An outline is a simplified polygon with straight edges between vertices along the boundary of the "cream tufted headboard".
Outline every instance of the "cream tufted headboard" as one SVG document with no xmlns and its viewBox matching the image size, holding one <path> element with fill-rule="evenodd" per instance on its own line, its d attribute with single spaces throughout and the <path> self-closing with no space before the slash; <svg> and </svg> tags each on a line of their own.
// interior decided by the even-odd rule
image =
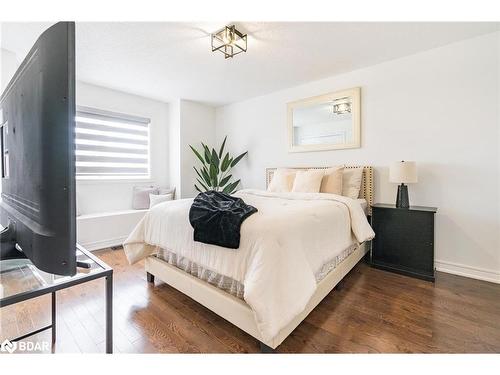
<svg viewBox="0 0 500 375">
<path fill-rule="evenodd" d="M 362 198 L 366 200 L 368 204 L 368 208 L 367 209 L 368 215 L 371 215 L 371 206 L 373 203 L 374 196 L 373 191 L 373 166 L 363 166 L 363 171 L 362 180 L 359 198 Z M 274 172 L 277 168 L 266 168 L 266 189 L 269 184 L 273 176 Z M 326 169 L 330 167 L 309 167 L 311 168 L 303 167 L 293 167 L 288 169 L 302 170 L 313 169 Z M 362 166 L 345 166 L 345 168 L 358 168 Z"/>
</svg>

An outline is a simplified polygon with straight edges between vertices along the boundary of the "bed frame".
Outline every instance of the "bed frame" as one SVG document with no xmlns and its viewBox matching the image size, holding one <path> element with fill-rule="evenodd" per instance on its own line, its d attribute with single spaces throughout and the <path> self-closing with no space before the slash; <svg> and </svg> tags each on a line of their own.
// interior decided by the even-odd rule
<svg viewBox="0 0 500 375">
<path fill-rule="evenodd" d="M 273 352 L 322 300 L 366 254 L 368 247 L 366 243 L 362 243 L 359 247 L 324 278 L 319 283 L 316 291 L 303 311 L 271 340 L 267 341 L 262 338 L 256 324 L 253 311 L 244 301 L 216 287 L 185 272 L 155 256 L 146 257 L 145 266 L 148 282 L 154 283 L 155 277 L 175 288 L 241 329 L 261 342 L 261 352 Z M 363 177 L 360 198 L 364 198 L 368 203 L 369 214 L 373 200 L 373 168 L 366 165 L 363 169 Z M 266 185 L 269 183 L 276 168 L 267 168 L 266 173 Z M 311 169 L 309 168 L 292 168 L 296 169 Z M 353 165 L 345 168 L 355 168 Z"/>
</svg>

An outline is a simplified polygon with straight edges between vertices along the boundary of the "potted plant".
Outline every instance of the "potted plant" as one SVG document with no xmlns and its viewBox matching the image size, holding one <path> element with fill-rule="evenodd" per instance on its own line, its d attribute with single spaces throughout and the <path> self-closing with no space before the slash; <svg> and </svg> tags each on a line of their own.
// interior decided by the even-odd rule
<svg viewBox="0 0 500 375">
<path fill-rule="evenodd" d="M 198 177 L 197 182 L 194 186 L 198 192 L 213 190 L 220 191 L 224 193 L 231 194 L 235 192 L 240 180 L 232 181 L 232 174 L 230 174 L 231 169 L 248 153 L 245 152 L 234 158 L 227 151 L 224 155 L 224 149 L 227 138 L 226 135 L 218 153 L 213 147 L 211 151 L 202 141 L 201 143 L 204 150 L 200 152 L 191 145 L 189 146 L 197 157 L 201 163 L 201 167 L 197 168 L 194 165 L 193 167 Z"/>
</svg>

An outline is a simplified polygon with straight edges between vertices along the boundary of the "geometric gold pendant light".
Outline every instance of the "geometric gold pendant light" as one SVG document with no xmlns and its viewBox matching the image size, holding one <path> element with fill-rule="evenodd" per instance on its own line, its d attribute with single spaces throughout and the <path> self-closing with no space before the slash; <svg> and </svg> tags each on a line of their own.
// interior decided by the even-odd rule
<svg viewBox="0 0 500 375">
<path fill-rule="evenodd" d="M 247 35 L 242 33 L 235 28 L 235 25 L 229 25 L 231 26 L 226 26 L 211 35 L 212 48 L 212 52 L 219 51 L 223 53 L 226 59 L 228 58 L 232 58 L 236 55 L 247 51 Z"/>
</svg>

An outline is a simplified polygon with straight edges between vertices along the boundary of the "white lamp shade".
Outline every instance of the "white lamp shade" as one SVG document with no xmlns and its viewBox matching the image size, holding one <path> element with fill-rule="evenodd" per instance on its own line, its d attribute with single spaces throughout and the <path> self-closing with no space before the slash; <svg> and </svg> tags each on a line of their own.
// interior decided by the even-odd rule
<svg viewBox="0 0 500 375">
<path fill-rule="evenodd" d="M 397 183 L 417 183 L 417 172 L 416 163 L 412 161 L 401 161 L 392 164 L 390 168 L 389 178 L 390 182 Z"/>
</svg>

